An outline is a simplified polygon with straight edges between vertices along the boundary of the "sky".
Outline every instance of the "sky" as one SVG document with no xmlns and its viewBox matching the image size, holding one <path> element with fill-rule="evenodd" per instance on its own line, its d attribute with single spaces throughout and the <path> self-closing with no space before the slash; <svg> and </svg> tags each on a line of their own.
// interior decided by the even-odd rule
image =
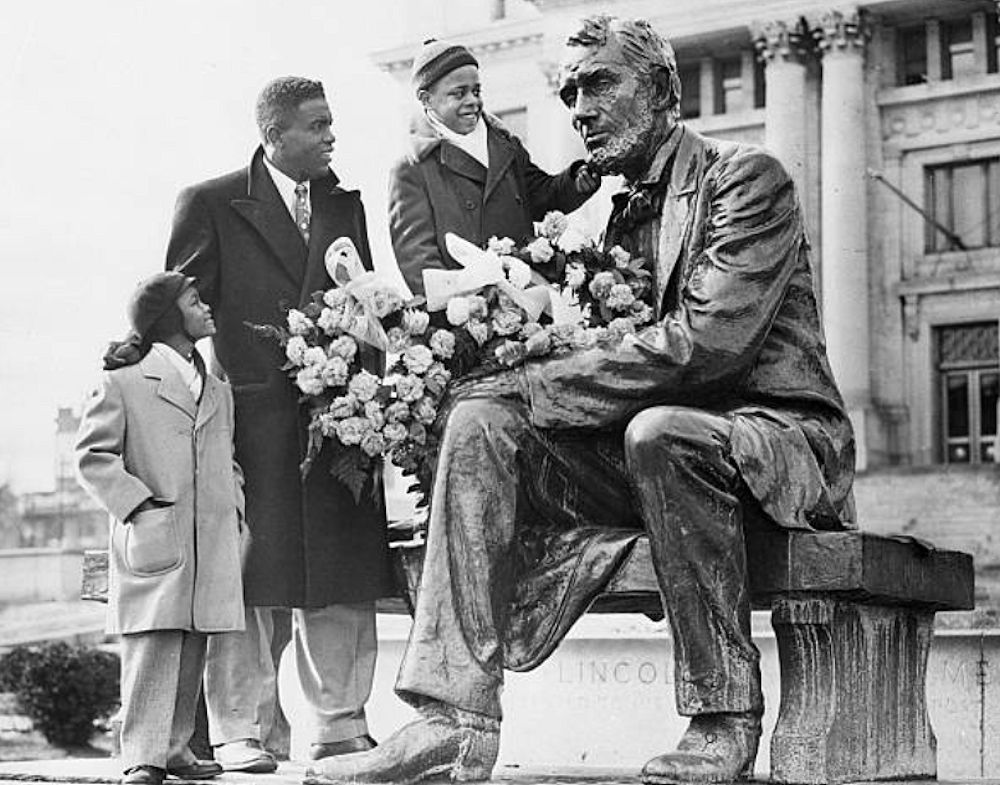
<svg viewBox="0 0 1000 785">
<path fill-rule="evenodd" d="M 371 65 L 368 52 L 404 41 L 404 15 L 398 12 L 398 0 L 114 0 L 35 0 L 6 7 L 0 37 L 0 384 L 0 479 L 20 494 L 53 486 L 54 421 L 58 406 L 78 407 L 97 379 L 104 345 L 126 332 L 125 303 L 136 282 L 162 268 L 175 197 L 183 186 L 244 166 L 258 143 L 251 109 L 260 87 L 273 76 L 295 74 L 322 79 L 334 115 L 337 144 L 332 165 L 346 185 L 362 188 L 377 264 L 392 262 L 384 225 L 387 169 L 403 147 L 410 100 L 402 88 Z"/>
</svg>

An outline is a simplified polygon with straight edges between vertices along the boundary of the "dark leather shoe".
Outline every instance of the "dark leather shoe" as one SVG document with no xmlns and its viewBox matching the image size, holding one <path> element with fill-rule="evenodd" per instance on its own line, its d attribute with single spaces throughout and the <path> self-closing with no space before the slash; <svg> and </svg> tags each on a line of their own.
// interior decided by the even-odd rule
<svg viewBox="0 0 1000 785">
<path fill-rule="evenodd" d="M 694 783 L 726 783 L 752 777 L 761 730 L 760 717 L 754 713 L 717 713 L 696 716 L 692 719 L 676 750 L 650 760 L 643 768 L 641 780 L 648 785 L 688 785 Z"/>
<path fill-rule="evenodd" d="M 304 785 L 332 785 L 336 783 L 390 783 L 404 785 L 435 777 L 441 777 L 457 782 L 481 782 L 490 778 L 499 748 L 499 722 L 495 719 L 437 704 L 420 708 L 421 717 L 401 729 L 370 751 L 320 760 L 306 770 Z"/>
<path fill-rule="evenodd" d="M 370 735 L 365 734 L 344 740 L 312 744 L 309 751 L 309 758 L 314 761 L 336 756 L 369 751 L 378 745 Z"/>
<path fill-rule="evenodd" d="M 162 769 L 157 767 L 145 765 L 141 765 L 132 767 L 126 770 L 120 781 L 122 785 L 162 785 L 166 772 Z"/>
<path fill-rule="evenodd" d="M 214 761 L 200 760 L 194 760 L 190 762 L 177 765 L 167 765 L 167 774 L 180 779 L 191 780 L 197 780 L 213 778 L 223 773 L 223 767 L 218 763 Z"/>
</svg>

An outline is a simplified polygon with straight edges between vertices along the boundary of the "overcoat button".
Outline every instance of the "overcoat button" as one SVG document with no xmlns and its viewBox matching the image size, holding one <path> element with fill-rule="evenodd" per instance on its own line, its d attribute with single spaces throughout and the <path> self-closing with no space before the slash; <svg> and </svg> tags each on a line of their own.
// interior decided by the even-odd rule
<svg viewBox="0 0 1000 785">
<path fill-rule="evenodd" d="M 466 205 L 467 209 L 471 210 L 475 208 L 475 203 L 471 200 L 467 200 Z"/>
</svg>

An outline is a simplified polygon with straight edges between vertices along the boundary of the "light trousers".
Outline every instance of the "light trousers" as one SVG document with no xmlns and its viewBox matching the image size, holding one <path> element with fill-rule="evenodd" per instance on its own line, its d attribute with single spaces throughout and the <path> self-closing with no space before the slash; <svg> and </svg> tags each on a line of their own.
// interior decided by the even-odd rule
<svg viewBox="0 0 1000 785">
<path fill-rule="evenodd" d="M 205 661 L 206 634 L 177 630 L 158 630 L 121 636 L 121 758 L 123 771 L 141 764 L 161 768 L 188 763 L 196 759 L 188 745 L 194 731 L 196 709 Z"/>
<path fill-rule="evenodd" d="M 301 690 L 310 710 L 304 721 L 310 743 L 334 742 L 368 733 L 365 708 L 373 683 L 377 646 L 374 602 L 339 604 L 316 609 L 292 609 L 291 643 Z M 205 670 L 205 699 L 208 717 L 210 742 L 214 746 L 242 739 L 252 739 L 267 743 L 280 710 L 278 701 L 276 663 L 280 661 L 280 652 L 273 653 L 271 644 L 274 631 L 273 608 L 247 606 L 246 611 L 246 632 L 211 635 Z"/>
</svg>

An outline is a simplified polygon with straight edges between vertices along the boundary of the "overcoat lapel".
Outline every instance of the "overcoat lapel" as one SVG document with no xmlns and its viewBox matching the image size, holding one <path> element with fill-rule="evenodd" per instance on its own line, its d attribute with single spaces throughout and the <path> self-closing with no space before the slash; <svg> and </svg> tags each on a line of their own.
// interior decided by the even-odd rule
<svg viewBox="0 0 1000 785">
<path fill-rule="evenodd" d="M 263 151 L 259 147 L 250 165 L 247 199 L 233 199 L 231 205 L 261 236 L 272 250 L 278 262 L 295 283 L 300 283 L 303 277 L 307 248 L 263 162 Z"/>
<path fill-rule="evenodd" d="M 195 428 L 198 429 L 208 423 L 218 410 L 220 397 L 219 388 L 220 383 L 215 377 L 207 373 L 204 377 L 204 384 L 201 398 L 198 403 Z"/>
<path fill-rule="evenodd" d="M 667 187 L 662 210 L 658 243 L 656 278 L 658 289 L 655 303 L 662 309 L 663 300 L 690 228 L 691 205 L 704 165 L 704 147 L 698 135 L 684 127 L 671 170 L 671 177 Z"/>
<path fill-rule="evenodd" d="M 325 267 L 325 255 L 331 243 L 339 237 L 348 237 L 358 244 L 360 231 L 357 220 L 360 207 L 359 191 L 345 191 L 337 187 L 337 177 L 331 173 L 329 177 L 311 183 L 312 213 L 309 254 L 300 294 L 300 304 L 306 304 L 313 292 L 331 287 L 333 283 Z"/>
<path fill-rule="evenodd" d="M 151 350 L 141 361 L 140 366 L 145 377 L 154 380 L 158 380 L 157 389 L 157 395 L 164 400 L 178 408 L 195 420 L 199 408 L 190 390 L 184 383 L 179 373 L 162 358 L 155 350 Z"/>
<path fill-rule="evenodd" d="M 490 165 L 488 171 L 483 200 L 484 204 L 501 181 L 512 164 L 515 156 L 513 145 L 496 132 L 488 129 L 488 148 Z"/>
</svg>

